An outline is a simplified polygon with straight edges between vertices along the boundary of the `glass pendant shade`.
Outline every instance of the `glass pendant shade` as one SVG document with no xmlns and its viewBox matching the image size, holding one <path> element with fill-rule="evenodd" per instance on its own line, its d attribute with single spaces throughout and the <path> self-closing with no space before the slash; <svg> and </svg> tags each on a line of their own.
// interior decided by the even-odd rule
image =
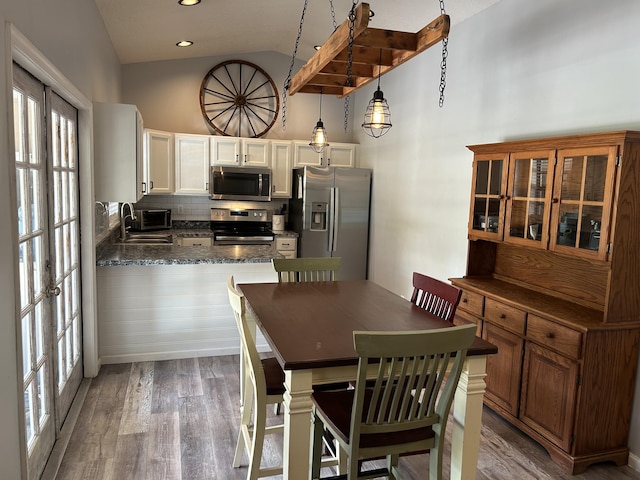
<svg viewBox="0 0 640 480">
<path fill-rule="evenodd" d="M 311 141 L 309 145 L 312 147 L 315 152 L 319 153 L 323 152 L 324 148 L 329 145 L 327 142 L 327 133 L 325 128 L 321 119 L 319 119 L 317 123 L 312 132 L 312 137 Z"/>
<path fill-rule="evenodd" d="M 388 104 L 384 98 L 383 93 L 378 87 L 368 105 L 364 115 L 364 120 L 362 127 L 367 135 L 376 138 L 380 137 L 386 133 L 392 126 L 390 119 L 390 112 Z"/>
</svg>

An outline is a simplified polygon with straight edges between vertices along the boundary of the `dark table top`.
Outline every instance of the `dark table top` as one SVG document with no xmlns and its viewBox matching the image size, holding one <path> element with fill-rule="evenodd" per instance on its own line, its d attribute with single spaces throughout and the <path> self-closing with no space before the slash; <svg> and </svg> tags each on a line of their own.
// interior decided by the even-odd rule
<svg viewBox="0 0 640 480">
<path fill-rule="evenodd" d="M 240 284 L 239 288 L 245 296 L 248 308 L 254 313 L 258 325 L 284 369 L 290 370 L 351 365 L 358 363 L 353 344 L 353 331 L 397 331 L 420 330 L 448 327 L 452 325 L 417 307 L 409 301 L 370 281 L 354 281 Z M 494 354 L 498 349 L 490 343 L 477 337 L 468 352 L 468 356 Z"/>
</svg>

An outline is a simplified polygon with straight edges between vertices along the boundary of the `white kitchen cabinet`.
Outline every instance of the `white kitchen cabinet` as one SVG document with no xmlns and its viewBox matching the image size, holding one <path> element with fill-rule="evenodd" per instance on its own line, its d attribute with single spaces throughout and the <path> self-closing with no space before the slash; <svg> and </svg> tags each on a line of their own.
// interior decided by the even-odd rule
<svg viewBox="0 0 640 480">
<path fill-rule="evenodd" d="M 165 194 L 172 194 L 174 191 L 174 172 L 175 168 L 174 155 L 174 137 L 173 133 L 158 131 L 149 129 L 145 129 L 144 158 L 145 181 L 147 186 L 147 194 L 154 195 Z"/>
<path fill-rule="evenodd" d="M 294 167 L 310 166 L 319 167 L 335 166 L 336 167 L 356 167 L 357 144 L 343 143 L 332 143 L 320 153 L 315 152 L 308 142 L 302 141 L 294 141 Z"/>
<path fill-rule="evenodd" d="M 271 141 L 271 181 L 272 187 L 271 198 L 291 198 L 292 169 L 292 145 L 291 141 Z"/>
<path fill-rule="evenodd" d="M 94 163 L 95 199 L 100 201 L 121 202 L 138 202 L 146 192 L 147 188 L 144 181 L 143 160 L 143 122 L 142 117 L 135 105 L 122 104 L 94 103 L 93 108 L 94 132 Z"/>
<path fill-rule="evenodd" d="M 211 157 L 212 165 L 230 165 L 244 167 L 264 167 L 268 168 L 270 165 L 270 141 L 263 139 L 213 136 L 211 139 Z"/>
<path fill-rule="evenodd" d="M 206 135 L 175 134 L 175 194 L 180 195 L 209 195 L 209 174 L 210 164 L 209 155 L 210 151 L 209 142 L 210 136 Z"/>
<path fill-rule="evenodd" d="M 297 258 L 297 238 L 290 236 L 281 236 L 277 235 L 275 241 L 275 248 L 278 253 L 282 255 L 286 258 Z"/>
</svg>

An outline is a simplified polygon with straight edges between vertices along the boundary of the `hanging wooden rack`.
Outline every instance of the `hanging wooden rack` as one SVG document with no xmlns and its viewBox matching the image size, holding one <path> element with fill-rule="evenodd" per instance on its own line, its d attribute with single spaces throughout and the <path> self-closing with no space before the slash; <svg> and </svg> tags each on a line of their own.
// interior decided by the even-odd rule
<svg viewBox="0 0 640 480">
<path fill-rule="evenodd" d="M 346 96 L 417 55 L 448 36 L 450 25 L 449 15 L 441 15 L 416 33 L 410 33 L 383 29 L 369 28 L 370 6 L 366 3 L 361 3 L 356 7 L 353 33 L 351 86 L 347 86 L 347 68 L 349 41 L 349 19 L 342 23 L 322 46 L 292 78 L 288 92 L 290 96 L 296 93 L 322 93 L 342 97 Z"/>
</svg>

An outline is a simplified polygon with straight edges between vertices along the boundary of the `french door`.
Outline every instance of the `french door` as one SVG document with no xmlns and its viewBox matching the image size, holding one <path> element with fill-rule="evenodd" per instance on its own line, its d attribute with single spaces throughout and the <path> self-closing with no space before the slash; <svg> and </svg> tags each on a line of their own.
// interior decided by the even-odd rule
<svg viewBox="0 0 640 480">
<path fill-rule="evenodd" d="M 18 217 L 18 256 L 20 287 L 20 322 L 23 375 L 24 417 L 28 478 L 34 480 L 40 477 L 82 379 L 82 347 L 80 289 L 79 222 L 77 142 L 77 110 L 14 63 L 13 97 L 16 182 Z"/>
</svg>

